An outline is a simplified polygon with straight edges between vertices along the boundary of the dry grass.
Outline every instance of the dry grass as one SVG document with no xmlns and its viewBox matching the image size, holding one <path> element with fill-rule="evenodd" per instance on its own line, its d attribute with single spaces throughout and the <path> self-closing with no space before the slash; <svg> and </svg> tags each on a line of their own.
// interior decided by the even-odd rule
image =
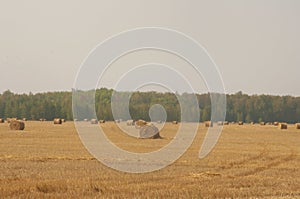
<svg viewBox="0 0 300 199">
<path fill-rule="evenodd" d="M 300 133 L 294 125 L 285 130 L 281 130 L 274 126 L 246 125 L 232 125 L 224 126 L 224 130 L 217 145 L 211 154 L 204 159 L 197 159 L 201 143 L 207 130 L 204 125 L 199 125 L 199 130 L 196 138 L 190 149 L 175 163 L 161 170 L 152 173 L 140 174 L 131 174 L 119 172 L 106 167 L 93 158 L 86 150 L 79 140 L 72 122 L 68 122 L 61 125 L 55 125 L 51 122 L 26 122 L 26 129 L 22 131 L 10 131 L 7 124 L 0 124 L 0 198 L 41 198 L 164 198 L 168 197 L 175 198 L 247 198 L 251 197 L 266 198 L 291 198 L 300 197 L 300 172 L 299 168 L 300 162 Z M 179 125 L 166 124 L 161 133 L 164 139 L 152 140 L 139 140 L 128 136 L 120 131 L 114 122 L 108 122 L 101 125 L 111 140 L 117 145 L 125 149 L 142 152 L 156 150 L 171 141 L 174 136 Z"/>
</svg>

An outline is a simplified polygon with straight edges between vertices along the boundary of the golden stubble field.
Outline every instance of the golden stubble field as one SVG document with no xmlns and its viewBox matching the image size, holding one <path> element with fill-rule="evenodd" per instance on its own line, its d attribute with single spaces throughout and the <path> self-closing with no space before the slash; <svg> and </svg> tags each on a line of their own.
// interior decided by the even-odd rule
<svg viewBox="0 0 300 199">
<path fill-rule="evenodd" d="M 247 198 L 251 197 L 260 198 L 300 198 L 300 130 L 296 130 L 294 126 L 290 125 L 288 130 L 280 130 L 273 126 L 247 125 L 240 126 L 236 125 L 224 126 L 223 132 L 217 145 L 211 153 L 205 159 L 199 159 L 198 155 L 200 147 L 207 129 L 204 125 L 200 124 L 197 136 L 189 150 L 178 160 L 173 164 L 161 170 L 155 172 L 142 174 L 133 174 L 118 172 L 103 165 L 90 155 L 82 144 L 72 122 L 67 122 L 61 125 L 55 125 L 51 122 L 35 122 L 27 121 L 25 131 L 10 131 L 7 124 L 0 124 L 0 198 L 135 198 Z M 101 125 L 107 135 L 115 144 L 124 149 L 137 152 L 144 152 L 156 150 L 165 145 L 175 136 L 177 125 L 166 124 L 161 133 L 164 139 L 152 140 L 144 140 L 132 138 L 121 132 L 115 124 L 110 122 Z"/>
</svg>

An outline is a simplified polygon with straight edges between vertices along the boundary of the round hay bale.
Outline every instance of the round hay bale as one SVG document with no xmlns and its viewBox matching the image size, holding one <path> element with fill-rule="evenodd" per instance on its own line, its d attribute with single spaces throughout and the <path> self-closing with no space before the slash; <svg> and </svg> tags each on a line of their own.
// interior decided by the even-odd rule
<svg viewBox="0 0 300 199">
<path fill-rule="evenodd" d="M 0 118 L 0 123 L 4 123 L 4 119 L 2 118 Z"/>
<path fill-rule="evenodd" d="M 160 134 L 159 133 L 159 129 L 153 125 L 146 125 L 142 127 L 141 128 L 139 132 L 139 138 L 144 139 L 156 139 L 161 138 Z"/>
<path fill-rule="evenodd" d="M 146 125 L 147 123 L 147 122 L 143 120 L 139 120 L 135 122 L 135 127 L 137 128 L 141 128 L 141 127 Z"/>
<path fill-rule="evenodd" d="M 178 124 L 178 121 L 172 121 L 172 124 Z"/>
<path fill-rule="evenodd" d="M 17 120 L 11 120 L 10 122 L 10 126 L 9 124 L 11 130 L 24 130 L 25 126 L 25 123 L 21 121 Z"/>
<path fill-rule="evenodd" d="M 296 123 L 296 125 L 295 123 L 296 129 L 300 129 L 300 123 Z"/>
<path fill-rule="evenodd" d="M 256 123 L 252 122 L 249 124 L 253 125 Z"/>
<path fill-rule="evenodd" d="M 62 124 L 62 120 L 59 118 L 55 118 L 54 120 L 54 124 Z"/>
<path fill-rule="evenodd" d="M 132 126 L 136 123 L 132 120 L 127 120 L 126 124 L 128 125 L 126 126 Z"/>
<path fill-rule="evenodd" d="M 260 125 L 264 126 L 265 124 L 266 126 L 266 122 L 260 122 Z"/>
<path fill-rule="evenodd" d="M 23 118 L 22 121 L 27 121 L 27 118 Z"/>
<path fill-rule="evenodd" d="M 218 121 L 217 124 L 219 126 L 223 126 L 225 124 L 221 121 Z"/>
<path fill-rule="evenodd" d="M 96 119 L 91 119 L 90 123 L 91 121 L 91 124 L 98 124 L 98 120 Z"/>
<path fill-rule="evenodd" d="M 88 122 L 88 119 L 84 119 L 84 122 Z"/>
<path fill-rule="evenodd" d="M 229 122 L 228 121 L 224 121 L 223 124 L 225 125 L 229 125 Z"/>
<path fill-rule="evenodd" d="M 279 122 L 274 122 L 273 124 L 274 126 L 278 126 L 279 124 Z"/>
<path fill-rule="evenodd" d="M 63 123 L 67 121 L 65 119 L 61 119 Z"/>
<path fill-rule="evenodd" d="M 204 121 L 205 127 L 213 127 L 213 122 L 209 121 L 205 121 L 205 123 Z"/>
<path fill-rule="evenodd" d="M 99 123 L 105 123 L 107 121 L 103 120 L 99 120 Z"/>
<path fill-rule="evenodd" d="M 281 123 L 278 125 L 279 129 L 287 129 L 288 127 L 287 123 Z"/>
<path fill-rule="evenodd" d="M 240 121 L 239 120 L 238 125 L 244 125 L 244 122 Z"/>
</svg>

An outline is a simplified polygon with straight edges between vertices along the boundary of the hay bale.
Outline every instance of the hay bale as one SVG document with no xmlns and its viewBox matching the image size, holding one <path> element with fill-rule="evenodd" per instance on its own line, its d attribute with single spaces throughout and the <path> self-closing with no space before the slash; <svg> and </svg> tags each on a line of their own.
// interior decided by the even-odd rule
<svg viewBox="0 0 300 199">
<path fill-rule="evenodd" d="M 88 122 L 88 119 L 84 119 L 84 122 Z"/>
<path fill-rule="evenodd" d="M 128 125 L 126 126 L 132 126 L 136 123 L 132 120 L 127 120 L 126 124 Z"/>
<path fill-rule="evenodd" d="M 178 124 L 178 121 L 172 121 L 172 124 Z"/>
<path fill-rule="evenodd" d="M 62 120 L 60 118 L 56 118 L 53 120 L 54 124 L 62 124 Z"/>
<path fill-rule="evenodd" d="M 25 126 L 25 123 L 21 121 L 17 120 L 11 120 L 10 122 L 10 126 L 9 124 L 11 130 L 24 130 Z"/>
<path fill-rule="evenodd" d="M 249 124 L 253 125 L 256 123 L 252 122 Z"/>
<path fill-rule="evenodd" d="M 99 120 L 99 123 L 105 123 L 107 121 L 103 120 Z"/>
<path fill-rule="evenodd" d="M 23 118 L 22 121 L 27 121 L 27 118 Z"/>
<path fill-rule="evenodd" d="M 244 125 L 244 122 L 240 121 L 239 120 L 238 125 Z"/>
<path fill-rule="evenodd" d="M 287 129 L 288 127 L 287 123 L 281 123 L 278 125 L 279 129 Z"/>
<path fill-rule="evenodd" d="M 2 118 L 0 118 L 0 123 L 4 123 L 4 119 Z"/>
<path fill-rule="evenodd" d="M 139 120 L 135 122 L 135 127 L 138 128 L 139 128 L 146 125 L 147 123 L 147 122 L 143 120 Z"/>
<path fill-rule="evenodd" d="M 218 121 L 217 124 L 219 126 L 223 126 L 225 124 L 221 121 Z"/>
<path fill-rule="evenodd" d="M 213 122 L 209 121 L 205 121 L 205 123 L 204 121 L 205 127 L 213 127 Z"/>
<path fill-rule="evenodd" d="M 156 139 L 161 138 L 160 134 L 159 133 L 159 129 L 153 125 L 144 125 L 146 126 L 142 126 L 139 132 L 139 138 L 144 139 Z"/>
<path fill-rule="evenodd" d="M 224 121 L 223 124 L 224 125 L 229 125 L 229 122 L 228 121 Z"/>
<path fill-rule="evenodd" d="M 296 129 L 300 129 L 300 123 L 296 123 L 296 125 L 295 123 Z"/>
<path fill-rule="evenodd" d="M 260 122 L 260 125 L 264 126 L 265 124 L 266 126 L 266 122 Z"/>
<path fill-rule="evenodd" d="M 279 125 L 279 122 L 273 122 L 275 123 L 272 125 L 277 126 Z"/>
<path fill-rule="evenodd" d="M 96 119 L 91 119 L 90 123 L 93 124 L 98 124 L 98 120 Z"/>
<path fill-rule="evenodd" d="M 66 120 L 62 118 L 62 120 L 61 118 L 63 124 L 64 122 L 65 124 Z"/>
</svg>

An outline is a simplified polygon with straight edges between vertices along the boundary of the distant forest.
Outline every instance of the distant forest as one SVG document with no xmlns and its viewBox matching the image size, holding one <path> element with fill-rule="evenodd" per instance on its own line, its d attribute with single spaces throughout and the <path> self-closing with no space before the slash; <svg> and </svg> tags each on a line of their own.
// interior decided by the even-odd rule
<svg viewBox="0 0 300 199">
<path fill-rule="evenodd" d="M 227 102 L 226 121 L 260 122 L 263 121 L 267 122 L 282 121 L 293 123 L 300 121 L 300 97 L 284 96 L 256 95 L 248 95 L 238 92 L 239 93 L 227 95 Z M 57 117 L 69 120 L 73 120 L 72 107 L 72 92 L 53 92 L 33 94 L 15 94 L 8 90 L 0 95 L 0 118 L 16 117 L 19 118 L 26 118 L 30 120 L 36 120 L 43 118 L 50 120 Z M 180 107 L 175 94 L 169 93 L 145 92 L 135 92 L 133 93 L 119 92 L 124 94 L 131 95 L 129 107 L 130 113 L 133 119 L 139 119 L 150 120 L 148 112 L 152 104 L 161 104 L 165 109 L 167 113 L 167 120 L 171 121 L 175 120 L 180 121 Z M 96 112 L 98 119 L 103 119 L 109 121 L 114 120 L 111 109 L 111 97 L 114 90 L 102 88 L 96 91 L 95 100 Z M 210 120 L 211 109 L 210 94 L 197 94 L 198 103 L 201 116 L 200 121 Z M 125 120 L 128 118 L 120 118 Z"/>
</svg>

